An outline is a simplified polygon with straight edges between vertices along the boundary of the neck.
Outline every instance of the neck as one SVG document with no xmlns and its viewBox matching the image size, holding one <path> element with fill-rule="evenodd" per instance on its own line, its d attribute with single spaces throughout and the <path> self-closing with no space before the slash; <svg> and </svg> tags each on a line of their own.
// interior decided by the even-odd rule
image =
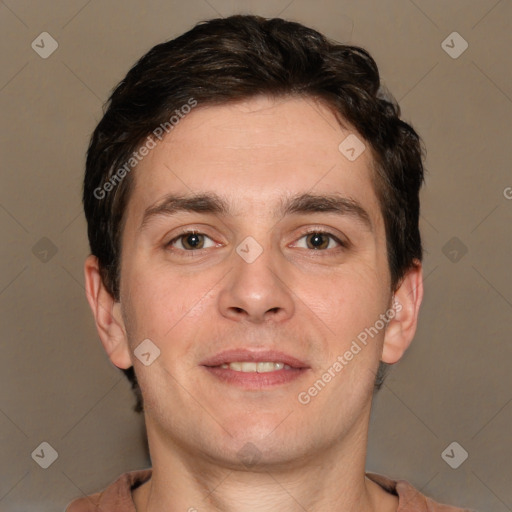
<svg viewBox="0 0 512 512">
<path fill-rule="evenodd" d="M 190 452 L 187 448 L 174 443 L 170 447 L 167 439 L 148 433 L 151 454 L 157 454 L 153 458 L 153 475 L 149 481 L 134 491 L 133 495 L 137 512 L 156 512 L 160 510 L 198 512 L 263 512 L 279 510 L 283 512 L 295 512 L 299 511 L 318 512 L 328 510 L 339 512 L 396 512 L 399 501 L 375 483 L 365 477 L 364 463 L 366 458 L 367 424 L 363 422 L 361 428 L 355 428 L 334 445 L 324 447 L 313 454 L 280 463 L 266 464 L 262 462 L 250 467 L 243 466 L 237 461 L 230 465 Z"/>
</svg>

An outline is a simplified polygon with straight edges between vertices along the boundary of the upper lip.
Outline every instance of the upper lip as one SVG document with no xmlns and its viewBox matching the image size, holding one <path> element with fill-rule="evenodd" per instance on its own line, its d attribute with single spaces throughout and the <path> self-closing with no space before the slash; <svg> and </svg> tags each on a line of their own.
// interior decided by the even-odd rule
<svg viewBox="0 0 512 512">
<path fill-rule="evenodd" d="M 271 350 L 258 350 L 258 351 L 240 348 L 238 349 L 225 350 L 211 357 L 204 360 L 199 364 L 210 367 L 219 366 L 223 364 L 228 364 L 232 362 L 281 362 L 293 368 L 309 368 L 309 366 L 304 362 L 294 357 L 279 351 Z"/>
</svg>

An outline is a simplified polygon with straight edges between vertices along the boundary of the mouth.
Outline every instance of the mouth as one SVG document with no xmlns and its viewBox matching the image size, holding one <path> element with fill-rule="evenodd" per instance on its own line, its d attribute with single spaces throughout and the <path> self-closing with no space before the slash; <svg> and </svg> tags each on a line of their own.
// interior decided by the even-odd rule
<svg viewBox="0 0 512 512">
<path fill-rule="evenodd" d="M 256 362 L 244 361 L 242 362 L 236 362 L 224 363 L 219 367 L 223 369 L 228 369 L 245 373 L 265 373 L 277 371 L 284 369 L 288 370 L 292 369 L 292 367 L 281 362 Z"/>
<path fill-rule="evenodd" d="M 281 352 L 271 351 L 263 351 L 257 352 L 244 349 L 237 349 L 222 352 L 202 362 L 201 365 L 215 378 L 227 384 L 234 385 L 247 389 L 260 389 L 272 387 L 289 383 L 305 374 L 310 368 L 306 363 L 296 358 Z"/>
</svg>

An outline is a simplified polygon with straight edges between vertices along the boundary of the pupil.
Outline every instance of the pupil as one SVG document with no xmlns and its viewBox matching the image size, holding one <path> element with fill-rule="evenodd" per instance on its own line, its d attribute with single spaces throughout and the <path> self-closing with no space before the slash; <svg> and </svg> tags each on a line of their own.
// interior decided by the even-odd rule
<svg viewBox="0 0 512 512">
<path fill-rule="evenodd" d="M 325 241 L 323 238 L 323 234 L 319 233 L 314 233 L 316 234 L 311 235 L 310 241 L 314 248 L 316 249 L 325 245 Z"/>
<path fill-rule="evenodd" d="M 196 248 L 201 244 L 200 235 L 196 234 L 189 234 L 186 239 L 187 245 L 193 248 Z"/>
</svg>

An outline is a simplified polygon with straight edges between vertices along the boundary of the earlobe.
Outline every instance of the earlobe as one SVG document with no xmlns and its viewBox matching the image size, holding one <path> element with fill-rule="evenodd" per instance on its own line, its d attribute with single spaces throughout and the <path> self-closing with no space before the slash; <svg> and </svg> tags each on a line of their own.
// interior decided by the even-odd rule
<svg viewBox="0 0 512 512">
<path fill-rule="evenodd" d="M 102 280 L 97 257 L 91 255 L 85 260 L 84 269 L 86 296 L 94 316 L 97 329 L 103 346 L 113 364 L 119 368 L 125 369 L 130 367 L 132 364 L 128 342 L 124 325 L 120 312 L 120 303 L 115 300 L 106 288 Z"/>
<path fill-rule="evenodd" d="M 400 360 L 412 341 L 416 331 L 419 311 L 423 296 L 422 263 L 415 259 L 415 265 L 407 271 L 402 280 L 394 295 L 393 302 L 394 316 L 390 320 L 386 329 L 381 360 L 386 363 L 393 364 Z"/>
</svg>

